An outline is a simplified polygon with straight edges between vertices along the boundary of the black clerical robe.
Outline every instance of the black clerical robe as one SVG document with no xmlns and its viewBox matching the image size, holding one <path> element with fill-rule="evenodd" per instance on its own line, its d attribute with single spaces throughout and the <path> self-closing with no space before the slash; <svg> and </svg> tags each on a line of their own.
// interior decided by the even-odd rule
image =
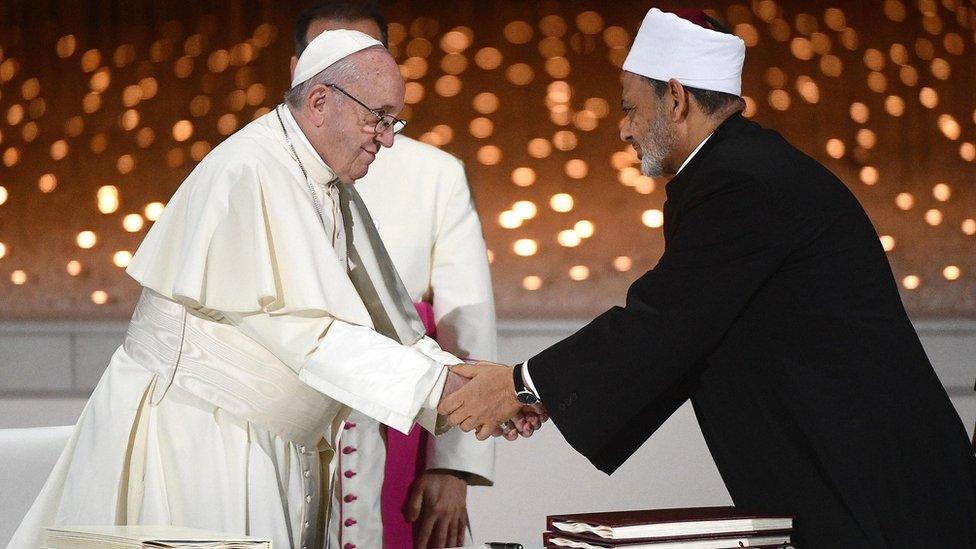
<svg viewBox="0 0 976 549">
<path fill-rule="evenodd" d="M 819 163 L 793 147 L 778 134 L 736 115 L 725 121 L 668 186 L 664 214 L 665 250 L 658 264 L 630 286 L 625 306 L 610 309 L 573 335 L 529 360 L 529 373 L 557 427 L 570 444 L 604 472 L 613 473 L 686 399 L 691 399 L 708 446 L 737 507 L 795 515 L 798 545 L 805 548 L 890 547 L 976 547 L 976 460 L 962 424 L 930 364 L 902 304 L 885 253 L 865 212 L 844 184 Z"/>
</svg>

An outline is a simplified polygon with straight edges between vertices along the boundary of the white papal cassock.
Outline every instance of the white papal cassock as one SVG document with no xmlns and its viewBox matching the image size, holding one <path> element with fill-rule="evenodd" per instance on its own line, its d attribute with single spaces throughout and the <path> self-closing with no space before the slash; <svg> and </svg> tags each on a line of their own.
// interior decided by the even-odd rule
<svg viewBox="0 0 976 549">
<path fill-rule="evenodd" d="M 351 408 L 404 433 L 416 422 L 433 431 L 437 420 L 435 408 L 446 377 L 446 365 L 460 362 L 427 338 L 355 188 L 334 184 L 334 174 L 304 139 L 287 109 L 280 107 L 243 128 L 212 151 L 179 188 L 133 258 L 127 272 L 145 288 L 125 338 L 92 395 L 54 471 L 11 542 L 11 548 L 37 548 L 44 527 L 55 524 L 173 524 L 270 537 L 276 547 L 320 547 L 323 543 L 342 421 Z M 324 206 L 321 220 L 282 125 Z"/>
</svg>

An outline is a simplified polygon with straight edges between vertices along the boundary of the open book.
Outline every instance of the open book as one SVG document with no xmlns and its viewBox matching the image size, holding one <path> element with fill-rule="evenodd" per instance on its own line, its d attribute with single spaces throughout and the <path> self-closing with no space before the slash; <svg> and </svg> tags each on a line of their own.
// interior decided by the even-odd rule
<svg viewBox="0 0 976 549">
<path fill-rule="evenodd" d="M 201 549 L 271 549 L 270 540 L 197 529 L 171 526 L 67 526 L 47 528 L 44 549 L 140 549 L 144 548 Z"/>
<path fill-rule="evenodd" d="M 547 532 L 544 536 L 544 544 L 546 548 L 593 549 L 728 549 L 745 547 L 755 549 L 777 549 L 792 548 L 790 534 L 753 536 L 723 536 L 719 537 L 675 540 L 658 540 L 654 541 L 640 540 L 613 541 Z"/>
<path fill-rule="evenodd" d="M 605 540 L 672 540 L 737 534 L 742 536 L 775 533 L 789 533 L 792 529 L 792 518 L 787 516 L 773 516 L 756 514 L 730 507 L 705 507 L 695 508 L 643 510 L 548 516 L 548 526 L 550 531 L 587 536 Z"/>
</svg>

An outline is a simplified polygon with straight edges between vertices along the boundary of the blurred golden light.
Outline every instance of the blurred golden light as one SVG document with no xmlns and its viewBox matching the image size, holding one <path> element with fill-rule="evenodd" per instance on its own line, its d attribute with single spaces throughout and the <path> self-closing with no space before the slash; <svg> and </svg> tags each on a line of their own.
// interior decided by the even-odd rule
<svg viewBox="0 0 976 549">
<path fill-rule="evenodd" d="M 228 94 L 226 102 L 227 105 L 230 110 L 237 112 L 241 111 L 244 107 L 246 103 L 246 94 L 241 90 L 234 90 Z"/>
<path fill-rule="evenodd" d="M 844 13 L 841 9 L 835 8 L 828 8 L 825 12 L 824 19 L 829 29 L 836 31 L 842 31 L 846 26 L 846 18 Z"/>
<path fill-rule="evenodd" d="M 960 154 L 961 158 L 967 161 L 972 162 L 976 159 L 976 144 L 969 142 L 963 142 L 960 147 Z"/>
<path fill-rule="evenodd" d="M 8 147 L 4 152 L 3 159 L 4 165 L 8 167 L 12 167 L 18 163 L 20 159 L 20 153 L 18 149 L 14 147 Z"/>
<path fill-rule="evenodd" d="M 488 137 L 493 133 L 494 125 L 490 119 L 484 117 L 480 117 L 472 120 L 469 125 L 469 133 L 476 138 L 482 139 Z"/>
<path fill-rule="evenodd" d="M 490 265 L 494 262 L 495 256 L 493 251 L 489 249 L 486 252 L 487 259 Z"/>
<path fill-rule="evenodd" d="M 573 132 L 566 130 L 562 130 L 555 133 L 552 140 L 555 148 L 561 151 L 567 151 L 575 149 L 578 143 L 577 137 Z"/>
<path fill-rule="evenodd" d="M 918 82 L 919 77 L 918 72 L 915 68 L 909 65 L 904 65 L 899 70 L 899 76 L 903 84 L 907 86 L 915 86 Z"/>
<path fill-rule="evenodd" d="M 129 214 L 124 217 L 122 223 L 124 229 L 128 232 L 136 232 L 140 231 L 143 227 L 144 222 L 142 216 L 138 214 L 132 213 L 134 214 Z"/>
<path fill-rule="evenodd" d="M 420 79 L 425 75 L 428 69 L 428 64 L 427 60 L 421 57 L 408 57 L 401 67 L 401 72 L 405 79 Z"/>
<path fill-rule="evenodd" d="M 477 160 L 482 164 L 488 166 L 498 164 L 501 160 L 502 156 L 502 152 L 499 147 L 492 145 L 487 145 L 479 148 L 476 154 Z"/>
<path fill-rule="evenodd" d="M 938 121 L 939 128 L 946 137 L 951 140 L 958 140 L 961 134 L 961 127 L 954 117 L 948 114 L 943 114 L 939 116 Z"/>
<path fill-rule="evenodd" d="M 39 127 L 37 123 L 32 121 L 24 125 L 22 129 L 22 136 L 24 141 L 28 143 L 36 139 L 39 133 Z"/>
<path fill-rule="evenodd" d="M 83 71 L 87 73 L 95 70 L 101 64 L 101 53 L 96 49 L 90 49 L 83 53 L 80 59 L 80 63 Z"/>
<path fill-rule="evenodd" d="M 614 269 L 619 272 L 625 272 L 630 270 L 633 266 L 633 262 L 631 258 L 627 256 L 619 256 L 614 258 L 612 264 Z"/>
<path fill-rule="evenodd" d="M 976 235 L 976 219 L 969 218 L 964 220 L 961 225 L 961 229 L 964 234 L 971 236 Z"/>
<path fill-rule="evenodd" d="M 769 31 L 775 40 L 782 42 L 785 42 L 789 40 L 791 35 L 791 29 L 789 24 L 784 19 L 774 19 L 769 25 Z"/>
<path fill-rule="evenodd" d="M 943 222 L 944 217 L 941 211 L 937 209 L 928 209 L 925 214 L 925 220 L 929 225 L 933 226 L 937 226 Z"/>
<path fill-rule="evenodd" d="M 158 83 L 156 79 L 151 77 L 147 77 L 140 80 L 139 85 L 142 91 L 142 99 L 150 99 L 154 97 L 158 91 Z"/>
<path fill-rule="evenodd" d="M 470 40 L 466 34 L 457 30 L 451 30 L 441 37 L 440 44 L 441 49 L 447 53 L 460 53 L 470 46 Z"/>
<path fill-rule="evenodd" d="M 828 140 L 826 147 L 826 151 L 829 156 L 835 159 L 839 159 L 843 157 L 845 153 L 846 148 L 844 142 L 839 139 L 832 138 Z"/>
<path fill-rule="evenodd" d="M 532 169 L 528 167 L 520 167 L 512 171 L 511 179 L 514 184 L 521 187 L 525 187 L 533 185 L 536 181 L 536 172 Z"/>
<path fill-rule="evenodd" d="M 564 57 L 552 57 L 546 60 L 544 67 L 547 73 L 553 78 L 561 79 L 567 77 L 571 71 L 571 67 L 569 61 Z"/>
<path fill-rule="evenodd" d="M 887 88 L 887 79 L 883 73 L 879 72 L 871 72 L 868 76 L 867 82 L 869 89 L 877 93 L 883 93 Z"/>
<path fill-rule="evenodd" d="M 905 288 L 909 290 L 914 290 L 918 288 L 921 282 L 919 277 L 915 275 L 909 275 L 903 278 L 902 283 Z"/>
<path fill-rule="evenodd" d="M 542 280 L 540 277 L 532 275 L 534 276 L 528 276 L 523 279 L 522 284 L 523 288 L 530 291 L 534 291 L 540 289 L 542 286 Z"/>
<path fill-rule="evenodd" d="M 130 131 L 134 129 L 138 126 L 140 119 L 138 111 L 134 109 L 127 109 L 121 117 L 120 122 L 121 127 L 126 131 Z"/>
<path fill-rule="evenodd" d="M 655 209 L 651 209 L 643 212 L 641 219 L 644 225 L 651 228 L 659 228 L 663 226 L 664 219 L 662 211 Z"/>
<path fill-rule="evenodd" d="M 132 172 L 135 167 L 135 158 L 131 155 L 121 155 L 117 160 L 117 170 L 119 173 L 124 175 Z"/>
<path fill-rule="evenodd" d="M 513 250 L 517 255 L 525 257 L 531 256 L 536 254 L 538 250 L 538 245 L 536 241 L 532 239 L 518 239 L 513 245 Z"/>
<path fill-rule="evenodd" d="M 958 33 L 947 33 L 943 42 L 944 48 L 950 53 L 954 55 L 962 55 L 965 48 L 965 43 L 963 38 Z"/>
<path fill-rule="evenodd" d="M 95 72 L 90 79 L 89 85 L 92 91 L 99 93 L 101 93 L 108 89 L 111 81 L 111 77 L 110 70 L 106 67 L 102 67 Z"/>
<path fill-rule="evenodd" d="M 940 58 L 936 58 L 931 63 L 931 72 L 937 79 L 944 80 L 948 80 L 950 76 L 951 70 L 949 63 L 945 60 Z"/>
<path fill-rule="evenodd" d="M 26 273 L 22 270 L 16 270 L 11 273 L 11 282 L 16 285 L 24 285 L 27 281 L 27 277 Z"/>
<path fill-rule="evenodd" d="M 6 188 L 2 186 L 0 186 L 0 205 L 3 205 L 8 199 L 9 194 Z"/>
<path fill-rule="evenodd" d="M 655 183 L 653 179 L 649 177 L 645 176 L 639 176 L 635 181 L 634 190 L 641 194 L 649 194 L 653 192 L 655 187 Z"/>
<path fill-rule="evenodd" d="M 632 187 L 636 185 L 638 180 L 641 176 L 640 170 L 632 166 L 628 166 L 622 169 L 621 169 L 618 175 L 618 181 L 624 185 Z"/>
<path fill-rule="evenodd" d="M 479 49 L 475 56 L 475 63 L 481 68 L 485 70 L 493 70 L 499 67 L 502 63 L 503 58 L 501 53 L 498 49 L 491 47 L 487 47 Z"/>
<path fill-rule="evenodd" d="M 65 133 L 70 137 L 76 137 L 82 133 L 84 129 L 84 121 L 82 117 L 77 115 L 70 118 L 65 122 L 64 129 Z"/>
<path fill-rule="evenodd" d="M 67 263 L 66 268 L 67 273 L 71 276 L 76 276 L 80 275 L 83 269 L 82 264 L 76 260 L 72 260 Z"/>
<path fill-rule="evenodd" d="M 119 207 L 119 195 L 118 188 L 112 185 L 106 185 L 99 188 L 96 194 L 97 206 L 98 210 L 103 214 L 110 214 L 115 212 Z"/>
<path fill-rule="evenodd" d="M 891 20 L 897 22 L 905 21 L 906 13 L 906 9 L 903 3 L 899 0 L 885 0 L 884 7 L 884 14 Z"/>
<path fill-rule="evenodd" d="M 881 51 L 874 48 L 870 48 L 865 51 L 863 58 L 865 64 L 871 71 L 882 71 L 885 65 L 885 56 Z"/>
<path fill-rule="evenodd" d="M 834 77 L 838 77 L 842 74 L 843 68 L 843 64 L 839 57 L 832 55 L 824 55 L 820 61 L 820 70 L 827 76 Z"/>
<path fill-rule="evenodd" d="M 937 106 L 939 101 L 938 94 L 935 90 L 929 87 L 923 87 L 919 94 L 920 103 L 926 108 L 933 109 Z"/>
<path fill-rule="evenodd" d="M 193 160 L 199 162 L 210 152 L 211 148 L 210 143 L 204 140 L 200 140 L 193 143 L 190 149 L 190 155 Z"/>
<path fill-rule="evenodd" d="M 895 238 L 889 235 L 883 235 L 880 237 L 880 241 L 885 252 L 891 252 L 895 247 Z"/>
<path fill-rule="evenodd" d="M 498 96 L 490 92 L 481 92 L 474 96 L 472 103 L 474 109 L 481 114 L 491 114 L 498 110 L 499 106 L 499 100 Z"/>
<path fill-rule="evenodd" d="M 231 113 L 222 115 L 218 120 L 217 123 L 218 132 L 222 135 L 229 135 L 237 129 L 237 119 L 235 115 Z M 188 134 L 186 138 L 190 138 Z"/>
<path fill-rule="evenodd" d="M 791 102 L 789 94 L 785 90 L 777 89 L 770 92 L 768 98 L 769 104 L 775 109 L 781 111 L 787 110 L 790 106 L 790 102 Z"/>
<path fill-rule="evenodd" d="M 574 207 L 574 200 L 572 196 L 566 193 L 558 193 L 560 194 L 553 195 L 550 200 L 550 208 L 556 212 L 565 213 L 571 211 Z"/>
<path fill-rule="evenodd" d="M 753 47 L 757 45 L 759 41 L 759 34 L 757 30 L 753 25 L 746 23 L 741 23 L 734 26 L 734 34 L 741 38 L 747 47 Z"/>
<path fill-rule="evenodd" d="M 453 138 L 454 134 L 453 130 L 450 126 L 443 124 L 434 126 L 431 130 L 438 138 L 444 145 L 451 142 Z"/>
<path fill-rule="evenodd" d="M 768 85 L 773 88 L 783 88 L 786 83 L 786 73 L 781 69 L 777 67 L 770 67 L 765 72 L 765 80 Z"/>
<path fill-rule="evenodd" d="M 557 241 L 561 246 L 568 247 L 576 247 L 581 243 L 582 239 L 573 229 L 560 231 L 557 236 Z"/>
<path fill-rule="evenodd" d="M 570 278 L 575 281 L 581 281 L 585 280 L 590 277 L 590 272 L 589 268 L 583 265 L 577 265 L 570 268 L 569 273 Z"/>
<path fill-rule="evenodd" d="M 145 218 L 153 222 L 157 220 L 162 215 L 164 208 L 164 204 L 160 202 L 151 202 L 145 206 L 144 213 Z"/>
<path fill-rule="evenodd" d="M 584 239 L 592 237 L 595 231 L 595 226 L 591 221 L 587 220 L 580 220 L 575 224 L 573 229 L 580 237 Z"/>
<path fill-rule="evenodd" d="M 56 44 L 55 50 L 59 58 L 64 58 L 70 57 L 75 52 L 76 46 L 76 40 L 74 35 L 68 34 L 60 37 Z"/>
<path fill-rule="evenodd" d="M 512 211 L 516 213 L 521 219 L 526 220 L 534 218 L 537 214 L 537 206 L 531 201 L 524 200 L 522 201 L 518 201 L 513 204 Z"/>
<path fill-rule="evenodd" d="M 460 93 L 462 86 L 461 80 L 457 76 L 451 75 L 443 75 L 435 83 L 435 92 L 444 97 L 452 97 Z"/>
<path fill-rule="evenodd" d="M 188 56 L 182 56 L 174 63 L 174 73 L 178 78 L 183 79 L 188 78 L 191 74 L 194 68 L 194 61 L 192 57 Z"/>
<path fill-rule="evenodd" d="M 933 188 L 933 195 L 938 201 L 945 202 L 949 200 L 951 196 L 951 189 L 948 185 L 943 183 L 938 183 Z"/>
<path fill-rule="evenodd" d="M 31 78 L 24 81 L 21 86 L 21 91 L 22 97 L 26 100 L 30 100 L 36 98 L 40 92 L 40 84 L 38 78 Z"/>
<path fill-rule="evenodd" d="M 14 77 L 19 67 L 17 61 L 14 59 L 8 59 L 0 63 L 0 82 L 8 82 Z"/>
<path fill-rule="evenodd" d="M 259 83 L 255 83 L 248 86 L 245 95 L 247 104 L 251 106 L 257 106 L 262 104 L 266 98 L 267 92 L 265 86 Z"/>
<path fill-rule="evenodd" d="M 155 138 L 155 132 L 149 127 L 143 127 L 137 132 L 136 136 L 136 140 L 139 147 L 144 148 L 148 148 L 153 142 Z"/>
<path fill-rule="evenodd" d="M 67 156 L 69 150 L 69 146 L 65 140 L 58 140 L 51 144 L 50 150 L 50 154 L 53 160 L 61 160 Z"/>
<path fill-rule="evenodd" d="M 108 295 L 105 291 L 101 290 L 96 290 L 91 294 L 91 298 L 92 302 L 98 305 L 102 305 L 108 302 Z"/>
<path fill-rule="evenodd" d="M 893 62 L 899 65 L 905 65 L 908 61 L 909 58 L 907 49 L 904 45 L 897 43 L 890 45 L 889 52 L 889 56 Z"/>
<path fill-rule="evenodd" d="M 902 192 L 897 195 L 895 201 L 897 207 L 902 210 L 906 211 L 910 209 L 914 206 L 915 200 L 913 195 L 906 192 Z"/>
<path fill-rule="evenodd" d="M 791 52 L 797 59 L 804 60 L 809 60 L 813 58 L 814 54 L 812 45 L 809 39 L 801 37 L 796 37 L 791 40 L 790 46 Z"/>
<path fill-rule="evenodd" d="M 424 86 L 417 82 L 408 82 L 405 86 L 405 96 L 404 100 L 406 104 L 417 104 L 423 99 L 425 92 Z"/>
<path fill-rule="evenodd" d="M 860 171 L 859 175 L 862 182 L 867 185 L 873 185 L 877 183 L 879 179 L 879 173 L 877 169 L 873 167 L 869 166 L 864 166 Z"/>
<path fill-rule="evenodd" d="M 594 131 L 598 126 L 598 120 L 595 114 L 586 110 L 585 110 L 574 113 L 573 120 L 574 125 L 579 129 L 583 131 Z"/>
<path fill-rule="evenodd" d="M 903 116 L 905 109 L 905 102 L 900 96 L 889 95 L 885 101 L 885 109 L 891 116 L 898 117 Z"/>
<path fill-rule="evenodd" d="M 53 192 L 56 188 L 58 183 L 55 175 L 50 173 L 46 173 L 41 176 L 38 180 L 38 189 L 43 193 L 48 193 Z"/>
<path fill-rule="evenodd" d="M 944 268 L 942 272 L 943 275 L 946 280 L 953 281 L 957 280 L 961 275 L 961 269 L 957 266 L 953 265 L 949 265 Z"/>
<path fill-rule="evenodd" d="M 550 155 L 552 147 L 549 141 L 543 138 L 534 138 L 527 143 L 527 153 L 534 158 L 538 158 L 539 159 L 548 157 Z"/>
<path fill-rule="evenodd" d="M 841 42 L 847 50 L 853 51 L 858 48 L 859 39 L 857 33 L 853 28 L 847 27 L 842 31 L 840 36 Z"/>
<path fill-rule="evenodd" d="M 528 85 L 534 78 L 534 72 L 531 66 L 525 63 L 517 63 L 510 66 L 506 71 L 506 77 L 512 84 L 519 85 Z"/>
<path fill-rule="evenodd" d="M 547 37 L 559 37 L 564 35 L 567 30 L 567 25 L 563 18 L 557 15 L 547 15 L 542 18 L 539 23 L 540 32 Z"/>
<path fill-rule="evenodd" d="M 869 108 L 863 103 L 855 102 L 850 107 L 850 116 L 856 123 L 863 124 L 868 121 L 870 114 Z"/>
<path fill-rule="evenodd" d="M 0 242 L 0 259 L 1 259 L 6 256 L 7 249 L 6 245 L 4 243 Z"/>
<path fill-rule="evenodd" d="M 820 96 L 819 86 L 808 76 L 799 76 L 796 82 L 797 89 L 802 98 L 807 102 L 813 104 L 818 103 Z"/>
<path fill-rule="evenodd" d="M 451 53 L 444 56 L 441 61 L 441 68 L 446 74 L 457 75 L 462 73 L 466 70 L 468 63 L 467 59 L 464 55 L 457 53 Z"/>
<path fill-rule="evenodd" d="M 117 68 L 121 68 L 133 62 L 135 59 L 136 54 L 134 46 L 130 44 L 124 44 L 117 47 L 113 56 L 113 62 Z"/>
<path fill-rule="evenodd" d="M 588 165 L 583 159 L 573 159 L 566 162 L 564 169 L 567 176 L 574 179 L 582 179 L 586 177 L 588 173 Z"/>
<path fill-rule="evenodd" d="M 185 141 L 192 136 L 194 128 L 192 123 L 188 120 L 180 120 L 173 125 L 172 134 L 174 139 L 179 142 Z"/>
<path fill-rule="evenodd" d="M 76 242 L 79 247 L 83 249 L 90 249 L 95 246 L 97 242 L 97 238 L 96 234 L 92 231 L 85 230 L 78 233 L 76 237 Z"/>
<path fill-rule="evenodd" d="M 534 32 L 532 26 L 524 21 L 514 21 L 507 24 L 503 30 L 503 34 L 506 40 L 514 44 L 523 44 L 529 42 L 532 38 Z"/>
<path fill-rule="evenodd" d="M 123 251 L 118 251 L 113 254 L 113 263 L 118 267 L 122 268 L 126 268 L 129 264 L 132 258 L 132 253 L 127 251 L 121 250 Z"/>
<path fill-rule="evenodd" d="M 516 212 L 511 210 L 507 210 L 499 214 L 498 222 L 500 226 L 507 229 L 514 229 L 520 227 L 523 223 L 524 219 Z"/>
<path fill-rule="evenodd" d="M 24 119 L 25 111 L 23 105 L 15 104 L 8 109 L 7 114 L 7 121 L 9 125 L 13 126 L 18 124 Z"/>
<path fill-rule="evenodd" d="M 91 149 L 93 153 L 98 154 L 102 154 L 108 147 L 108 135 L 101 133 L 97 133 L 92 136 L 91 145 Z"/>
<path fill-rule="evenodd" d="M 859 146 L 866 149 L 874 148 L 877 142 L 877 138 L 875 132 L 866 128 L 862 128 L 857 132 L 856 139 Z"/>
</svg>

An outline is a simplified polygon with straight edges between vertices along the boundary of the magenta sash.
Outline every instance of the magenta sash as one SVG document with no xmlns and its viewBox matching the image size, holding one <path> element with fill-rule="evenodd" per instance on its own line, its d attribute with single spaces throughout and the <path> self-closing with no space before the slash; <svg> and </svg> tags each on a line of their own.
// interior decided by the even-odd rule
<svg viewBox="0 0 976 549">
<path fill-rule="evenodd" d="M 392 429 L 387 429 L 387 450 L 384 481 L 381 494 L 381 502 L 384 549 L 412 549 L 414 545 L 414 526 L 406 520 L 404 512 L 413 482 L 426 470 L 426 452 L 429 435 L 427 431 L 415 425 L 408 436 Z M 436 338 L 436 330 L 433 309 L 429 303 L 422 302 L 414 304 L 429 337 Z"/>
</svg>

